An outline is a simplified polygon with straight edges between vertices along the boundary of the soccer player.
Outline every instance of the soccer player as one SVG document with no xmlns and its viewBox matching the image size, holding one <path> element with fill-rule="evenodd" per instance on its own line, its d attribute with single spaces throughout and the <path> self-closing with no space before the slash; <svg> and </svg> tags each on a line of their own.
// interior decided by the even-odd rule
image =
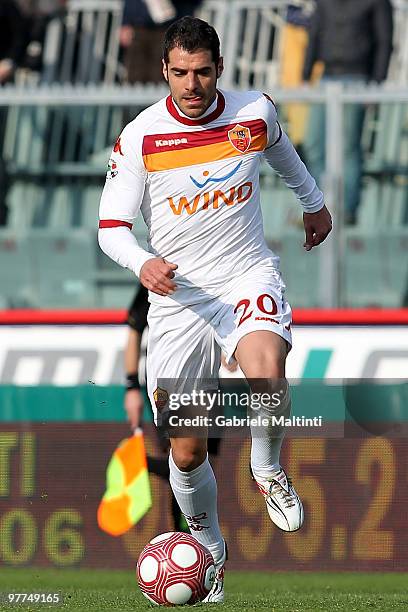
<svg viewBox="0 0 408 612">
<path fill-rule="evenodd" d="M 280 410 L 289 410 L 290 397 L 285 377 L 285 360 L 291 345 L 291 309 L 285 298 L 277 257 L 267 246 L 264 238 L 260 205 L 259 166 L 263 157 L 294 192 L 302 205 L 307 251 L 320 244 L 331 230 L 331 218 L 320 191 L 278 123 L 276 108 L 268 96 L 258 91 L 234 92 L 217 89 L 217 81 L 223 70 L 219 39 L 213 27 L 196 18 L 186 17 L 171 25 L 164 36 L 163 73 L 171 93 L 138 115 L 123 131 L 114 147 L 100 206 L 99 243 L 103 251 L 119 264 L 132 270 L 149 291 L 149 331 L 147 364 L 148 392 L 156 414 L 166 401 L 166 390 L 159 387 L 159 379 L 212 379 L 218 375 L 221 349 L 226 353 L 228 363 L 235 358 L 247 379 L 267 381 L 271 389 L 280 387 L 281 392 Z M 192 532 L 212 553 L 216 566 L 216 579 L 206 602 L 223 602 L 226 549 L 218 522 L 216 481 L 208 460 L 206 438 L 198 436 L 171 438 L 170 481 L 175 496 Z M 264 435 L 257 435 L 252 429 L 251 468 L 272 520 L 284 531 L 296 531 L 304 521 L 302 503 L 279 461 L 284 429 L 267 428 Z M 148 228 L 149 252 L 142 249 L 131 232 L 132 224 L 140 210 Z M 273 417 L 275 408 L 267 404 L 262 407 L 262 415 Z"/>
</svg>

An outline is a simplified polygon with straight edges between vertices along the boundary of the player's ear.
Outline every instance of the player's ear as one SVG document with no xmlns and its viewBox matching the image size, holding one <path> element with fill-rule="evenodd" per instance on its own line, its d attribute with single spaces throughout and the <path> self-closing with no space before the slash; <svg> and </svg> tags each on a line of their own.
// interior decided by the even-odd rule
<svg viewBox="0 0 408 612">
<path fill-rule="evenodd" d="M 164 79 L 168 82 L 168 68 L 166 63 L 164 59 L 162 59 L 162 70 Z"/>
<path fill-rule="evenodd" d="M 224 68 L 224 66 L 223 57 L 220 57 L 218 62 L 217 71 L 217 78 L 220 78 L 223 72 Z"/>
</svg>

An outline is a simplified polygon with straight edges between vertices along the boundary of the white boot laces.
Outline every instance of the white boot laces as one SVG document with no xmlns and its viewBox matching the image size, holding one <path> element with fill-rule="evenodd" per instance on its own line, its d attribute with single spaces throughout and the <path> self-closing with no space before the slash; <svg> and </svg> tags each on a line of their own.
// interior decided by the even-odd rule
<svg viewBox="0 0 408 612">
<path fill-rule="evenodd" d="M 271 482 L 270 490 L 270 494 L 276 494 L 280 496 L 286 508 L 289 508 L 295 506 L 295 500 L 292 494 L 289 492 L 292 484 L 290 479 L 288 477 L 287 479 L 289 491 L 286 491 L 280 483 L 273 477 L 265 479 L 269 482 Z"/>
</svg>

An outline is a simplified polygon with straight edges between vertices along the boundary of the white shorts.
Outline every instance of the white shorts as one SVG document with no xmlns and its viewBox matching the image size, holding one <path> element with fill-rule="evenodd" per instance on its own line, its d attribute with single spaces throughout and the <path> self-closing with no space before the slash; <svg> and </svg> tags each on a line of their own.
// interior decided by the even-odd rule
<svg viewBox="0 0 408 612">
<path fill-rule="evenodd" d="M 225 352 L 227 363 L 231 361 L 238 343 L 242 337 L 256 330 L 266 330 L 274 332 L 286 340 L 290 348 L 292 343 L 291 332 L 292 311 L 284 296 L 285 288 L 279 271 L 271 265 L 263 264 L 254 268 L 246 274 L 226 284 L 226 291 L 217 297 L 209 296 L 205 299 L 202 291 L 191 289 L 181 289 L 182 295 L 176 290 L 171 299 L 167 298 L 165 306 L 151 304 L 148 317 L 149 330 L 147 354 L 147 388 L 155 419 L 157 421 L 157 410 L 161 410 L 166 402 L 166 390 L 160 384 L 160 379 L 218 379 L 221 350 Z"/>
</svg>

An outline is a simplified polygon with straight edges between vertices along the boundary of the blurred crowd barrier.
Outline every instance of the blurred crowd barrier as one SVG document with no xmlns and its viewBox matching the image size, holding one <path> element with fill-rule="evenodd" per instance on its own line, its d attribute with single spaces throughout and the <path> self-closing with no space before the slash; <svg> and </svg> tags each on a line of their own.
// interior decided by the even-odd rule
<svg viewBox="0 0 408 612">
<path fill-rule="evenodd" d="M 298 307 L 400 307 L 408 304 L 408 41 L 405 35 L 408 23 L 408 4 L 395 1 L 394 51 L 387 81 L 383 86 L 348 86 L 335 82 L 313 87 L 302 86 L 299 75 L 305 44 L 305 31 L 287 23 L 288 2 L 280 0 L 205 0 L 198 14 L 212 23 L 220 33 L 227 67 L 219 85 L 225 88 L 260 89 L 271 95 L 278 106 L 280 119 L 302 156 L 305 133 L 310 125 L 311 109 L 320 109 L 325 151 L 320 181 L 335 220 L 333 235 L 320 249 L 304 254 L 301 212 L 291 193 L 267 167 L 262 167 L 261 181 L 264 222 L 268 243 L 281 257 L 288 298 Z M 23 67 L 16 72 L 15 83 L 0 87 L 1 184 L 0 195 L 0 308 L 33 307 L 120 307 L 129 302 L 134 290 L 134 277 L 106 258 L 98 249 L 96 238 L 98 205 L 110 149 L 124 125 L 136 114 L 168 93 L 165 84 L 126 86 L 126 72 L 121 59 L 119 37 L 123 6 L 121 0 L 70 0 L 47 20 L 41 61 L 36 70 Z M 345 139 L 351 115 L 360 114 L 364 109 L 362 186 L 359 206 L 353 224 L 347 224 L 344 211 L 345 181 L 350 165 Z M 146 237 L 143 222 L 139 219 L 134 230 L 143 243 Z M 293 3 L 312 7 L 311 2 Z"/>
<path fill-rule="evenodd" d="M 18 69 L 17 80 L 20 84 L 28 79 L 42 83 L 60 82 L 83 83 L 107 83 L 126 79 L 125 68 L 120 47 L 125 45 L 121 34 L 121 27 L 126 16 L 128 0 L 5 0 L 20 7 L 22 20 L 21 25 L 25 39 L 18 46 L 26 46 L 26 55 L 18 58 Z M 225 86 L 236 86 L 260 88 L 267 86 L 276 86 L 282 79 L 287 81 L 284 56 L 288 45 L 295 65 L 305 45 L 304 31 L 316 4 L 314 0 L 210 0 L 189 3 L 197 7 L 196 14 L 214 25 L 220 36 L 224 52 L 228 58 L 224 80 Z M 394 10 L 394 33 L 393 56 L 388 79 L 402 84 L 408 82 L 408 41 L 405 35 L 408 21 L 408 7 L 405 0 L 391 0 Z"/>
<path fill-rule="evenodd" d="M 96 238 L 99 199 L 111 147 L 126 120 L 130 116 L 165 93 L 165 88 L 111 87 L 79 90 L 69 85 L 27 92 L 11 90 L 0 92 L 7 117 L 3 152 L 10 178 L 7 225 L 0 230 L 1 291 L 2 307 L 121 307 L 130 301 L 134 287 L 134 276 L 120 268 L 99 251 Z M 376 87 L 350 91 L 341 84 L 333 83 L 321 89 L 274 90 L 273 94 L 284 120 L 286 103 L 293 101 L 324 105 L 326 126 L 326 159 L 322 181 L 327 201 L 334 215 L 334 231 L 327 243 L 308 254 L 304 253 L 301 210 L 292 194 L 265 164 L 261 173 L 262 205 L 267 242 L 280 255 L 289 298 L 298 307 L 364 307 L 375 306 L 400 307 L 407 304 L 408 214 L 408 90 Z M 344 171 L 346 161 L 343 154 L 344 119 L 348 107 L 357 104 L 367 106 L 364 131 L 364 159 L 362 195 L 355 225 L 349 226 L 343 223 Z M 145 238 L 145 226 L 139 217 L 134 230 L 143 244 Z"/>
<path fill-rule="evenodd" d="M 36 6 L 22 11 L 25 41 L 21 41 L 20 46 L 26 45 L 26 56 L 20 55 L 17 66 L 16 82 L 22 84 L 28 81 L 39 83 L 109 83 L 123 81 L 127 78 L 123 52 L 124 38 L 121 34 L 121 27 L 126 17 L 128 0 L 6 0 L 17 5 Z M 302 62 L 307 40 L 307 29 L 316 4 L 314 0 L 205 0 L 183 4 L 196 7 L 195 14 L 211 23 L 219 34 L 224 54 L 227 59 L 223 81 L 225 87 L 236 87 L 260 89 L 282 83 L 289 85 Z M 393 54 L 387 81 L 408 84 L 408 41 L 406 34 L 408 23 L 408 6 L 406 0 L 390 0 L 394 10 Z M 287 67 L 286 57 L 291 59 L 291 67 Z"/>
</svg>

